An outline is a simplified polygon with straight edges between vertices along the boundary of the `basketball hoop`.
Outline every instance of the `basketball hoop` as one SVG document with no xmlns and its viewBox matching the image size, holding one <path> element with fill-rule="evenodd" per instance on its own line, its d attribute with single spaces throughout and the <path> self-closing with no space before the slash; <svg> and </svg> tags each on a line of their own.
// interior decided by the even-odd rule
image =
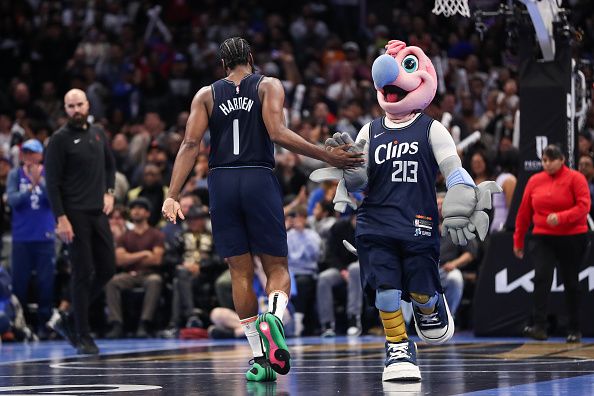
<svg viewBox="0 0 594 396">
<path fill-rule="evenodd" d="M 452 16 L 456 14 L 459 14 L 466 17 L 470 17 L 470 12 L 468 4 L 468 0 L 435 0 L 435 4 L 432 12 L 437 15 L 442 14 L 446 17 Z"/>
</svg>

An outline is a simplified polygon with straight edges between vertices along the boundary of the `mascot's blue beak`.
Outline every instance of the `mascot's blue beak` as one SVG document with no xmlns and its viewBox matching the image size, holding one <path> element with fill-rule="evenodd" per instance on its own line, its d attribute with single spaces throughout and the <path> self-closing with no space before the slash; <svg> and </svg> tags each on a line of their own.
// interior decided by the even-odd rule
<svg viewBox="0 0 594 396">
<path fill-rule="evenodd" d="M 391 56 L 385 54 L 378 57 L 374 62 L 372 66 L 372 76 L 376 89 L 381 89 L 385 86 L 395 81 L 399 74 L 399 66 L 396 60 Z"/>
</svg>

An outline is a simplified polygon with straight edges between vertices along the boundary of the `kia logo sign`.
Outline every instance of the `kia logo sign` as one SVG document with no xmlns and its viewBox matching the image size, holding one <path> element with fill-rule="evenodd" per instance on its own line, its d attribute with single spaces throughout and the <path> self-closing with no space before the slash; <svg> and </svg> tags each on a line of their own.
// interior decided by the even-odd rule
<svg viewBox="0 0 594 396">
<path fill-rule="evenodd" d="M 530 294 L 534 291 L 534 285 L 533 280 L 535 271 L 533 270 L 510 282 L 508 280 L 508 269 L 504 269 L 496 273 L 495 278 L 495 292 L 498 294 L 508 294 L 519 288 L 523 289 Z M 579 281 L 586 279 L 588 280 L 588 291 L 594 290 L 594 267 L 591 266 L 586 268 L 579 273 Z M 560 292 L 564 291 L 564 287 L 562 284 L 558 284 L 557 271 L 555 268 L 551 290 L 553 292 Z"/>
</svg>

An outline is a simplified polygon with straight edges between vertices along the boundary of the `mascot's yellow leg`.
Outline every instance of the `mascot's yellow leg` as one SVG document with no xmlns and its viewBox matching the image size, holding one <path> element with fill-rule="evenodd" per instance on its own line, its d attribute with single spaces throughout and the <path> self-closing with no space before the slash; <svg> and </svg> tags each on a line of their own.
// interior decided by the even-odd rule
<svg viewBox="0 0 594 396">
<path fill-rule="evenodd" d="M 405 326 L 404 319 L 400 308 L 397 312 L 385 312 L 380 310 L 380 316 L 382 320 L 386 336 L 386 340 L 393 343 L 400 342 L 408 339 Z"/>
<path fill-rule="evenodd" d="M 411 291 L 410 295 L 415 301 L 421 304 L 426 304 L 429 300 L 430 298 L 431 297 L 423 294 L 413 293 Z M 424 314 L 432 314 L 435 308 L 433 307 L 427 308 L 423 308 L 419 307 L 420 311 Z"/>
</svg>

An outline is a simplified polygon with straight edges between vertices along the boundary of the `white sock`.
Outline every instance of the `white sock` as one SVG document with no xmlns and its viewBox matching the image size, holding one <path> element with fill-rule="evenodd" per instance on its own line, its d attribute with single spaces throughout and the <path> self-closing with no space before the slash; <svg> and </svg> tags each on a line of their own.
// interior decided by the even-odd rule
<svg viewBox="0 0 594 396">
<path fill-rule="evenodd" d="M 288 304 L 288 297 L 286 293 L 279 290 L 274 290 L 269 295 L 268 306 L 269 312 L 273 314 L 277 317 L 282 321 L 284 312 Z"/>
<path fill-rule="evenodd" d="M 240 321 L 251 348 L 253 352 L 253 357 L 259 357 L 264 356 L 264 348 L 260 336 L 257 331 L 256 326 L 256 322 L 257 316 L 253 316 L 245 319 L 240 319 Z"/>
</svg>

